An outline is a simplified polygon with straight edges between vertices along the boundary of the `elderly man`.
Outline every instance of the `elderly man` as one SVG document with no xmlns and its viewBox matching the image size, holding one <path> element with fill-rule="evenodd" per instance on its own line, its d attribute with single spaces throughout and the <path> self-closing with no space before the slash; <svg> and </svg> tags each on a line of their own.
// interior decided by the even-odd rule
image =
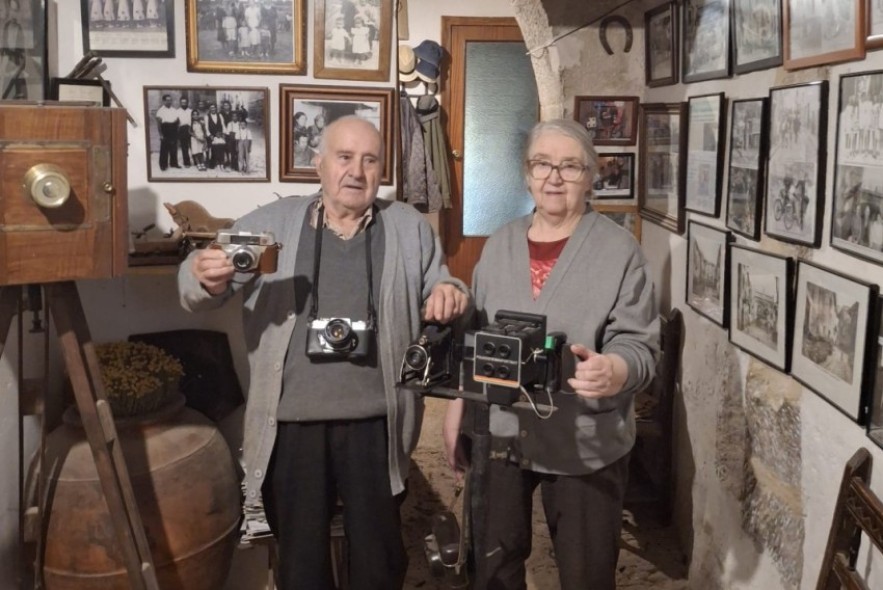
<svg viewBox="0 0 883 590">
<path fill-rule="evenodd" d="M 197 250 L 180 267 L 179 282 L 182 304 L 191 311 L 220 307 L 237 290 L 243 290 L 244 320 L 251 376 L 244 435 L 246 504 L 255 503 L 261 493 L 279 550 L 279 588 L 332 589 L 328 524 L 338 498 L 342 503 L 350 552 L 349 575 L 353 588 L 388 590 L 402 587 L 407 560 L 400 532 L 399 496 L 404 491 L 410 453 L 417 442 L 423 407 L 419 398 L 396 391 L 395 384 L 405 349 L 419 334 L 421 321 L 449 322 L 465 312 L 470 302 L 464 283 L 450 276 L 438 242 L 427 220 L 407 204 L 376 199 L 383 168 L 382 137 L 371 123 L 356 117 L 343 117 L 325 128 L 316 162 L 322 191 L 314 196 L 276 200 L 237 220 L 234 230 L 273 233 L 282 244 L 276 274 L 238 275 L 223 250 Z"/>
</svg>

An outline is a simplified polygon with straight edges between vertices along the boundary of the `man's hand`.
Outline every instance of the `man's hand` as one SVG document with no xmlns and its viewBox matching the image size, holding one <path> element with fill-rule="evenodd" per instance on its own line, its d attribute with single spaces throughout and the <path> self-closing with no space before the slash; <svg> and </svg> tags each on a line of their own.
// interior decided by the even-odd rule
<svg viewBox="0 0 883 590">
<path fill-rule="evenodd" d="M 213 248 L 206 248 L 197 252 L 192 262 L 191 269 L 194 276 L 210 295 L 219 295 L 225 292 L 231 279 L 234 275 L 234 267 L 224 251 Z"/>
<path fill-rule="evenodd" d="M 424 320 L 442 323 L 447 323 L 460 316 L 466 311 L 469 301 L 467 295 L 454 285 L 450 283 L 440 283 L 435 285 L 425 303 L 424 312 Z"/>
<path fill-rule="evenodd" d="M 626 363 L 620 356 L 613 354 L 600 354 L 587 348 L 580 344 L 573 344 L 570 348 L 571 352 L 577 357 L 578 361 L 576 365 L 574 376 L 567 381 L 577 394 L 589 398 L 596 398 L 613 396 L 620 392 L 627 379 L 628 371 Z"/>
</svg>

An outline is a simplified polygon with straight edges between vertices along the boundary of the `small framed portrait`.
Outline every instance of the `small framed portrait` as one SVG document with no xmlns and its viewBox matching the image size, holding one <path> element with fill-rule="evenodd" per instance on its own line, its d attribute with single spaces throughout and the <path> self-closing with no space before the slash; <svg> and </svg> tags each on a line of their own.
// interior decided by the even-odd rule
<svg viewBox="0 0 883 590">
<path fill-rule="evenodd" d="M 150 58 L 175 56 L 174 31 L 174 0 L 80 0 L 84 54 L 92 52 L 99 56 L 135 58 L 140 57 Z"/>
<path fill-rule="evenodd" d="M 791 373 L 796 379 L 817 393 L 856 422 L 864 425 L 867 418 L 865 395 L 869 392 L 873 372 L 870 363 L 876 337 L 876 321 L 874 317 L 877 303 L 878 287 L 804 261 L 799 261 L 797 275 L 794 336 Z"/>
<path fill-rule="evenodd" d="M 593 182 L 592 191 L 592 197 L 599 199 L 630 199 L 634 197 L 634 153 L 598 153 L 597 168 Z"/>
<path fill-rule="evenodd" d="M 152 182 L 269 182 L 269 120 L 268 116 L 269 92 L 266 88 L 243 87 L 177 86 L 144 86 L 144 109 L 148 180 Z"/>
<path fill-rule="evenodd" d="M 682 82 L 689 83 L 705 80 L 730 77 L 730 0 L 684 0 L 681 11 L 682 17 Z"/>
<path fill-rule="evenodd" d="M 280 181 L 305 182 L 320 182 L 314 163 L 322 134 L 326 126 L 341 117 L 355 115 L 370 121 L 381 133 L 385 145 L 384 166 L 381 183 L 387 185 L 393 183 L 393 148 L 395 141 L 393 130 L 393 89 L 381 88 L 359 88 L 347 86 L 311 86 L 282 84 L 280 88 L 280 126 L 281 130 L 280 165 Z"/>
<path fill-rule="evenodd" d="M 868 0 L 866 19 L 867 27 L 867 36 L 865 42 L 865 46 L 867 50 L 880 49 L 883 45 L 883 3 L 878 0 Z"/>
<path fill-rule="evenodd" d="M 61 78 L 53 77 L 50 84 L 50 99 L 65 102 L 74 102 L 87 103 L 97 106 L 110 106 L 110 96 L 109 92 L 110 82 L 93 79 Z"/>
<path fill-rule="evenodd" d="M 818 3 L 814 0 L 783 0 L 784 6 L 783 30 L 784 34 L 784 67 L 788 70 L 861 59 L 865 57 L 865 41 L 867 34 L 867 26 L 865 22 L 865 4 L 868 0 L 839 0 L 835 2 Z"/>
<path fill-rule="evenodd" d="M 883 448 L 883 298 L 878 297 L 876 304 L 875 335 L 873 358 L 873 364 L 874 370 L 872 395 L 870 405 L 870 416 L 868 421 L 867 434 L 877 445 Z"/>
<path fill-rule="evenodd" d="M 691 220 L 688 230 L 686 303 L 700 314 L 722 327 L 726 325 L 728 308 L 728 295 L 729 277 L 727 273 L 727 264 L 728 246 L 732 239 L 730 232 L 721 230 Z"/>
<path fill-rule="evenodd" d="M 678 20 L 677 5 L 674 1 L 659 6 L 646 12 L 644 16 L 645 26 L 645 77 L 646 85 L 650 87 L 669 85 L 677 83 L 679 78 L 678 59 Z"/>
<path fill-rule="evenodd" d="M 388 82 L 392 32 L 392 0 L 315 0 L 314 77 L 324 79 L 335 79 L 384 82 Z"/>
<path fill-rule="evenodd" d="M 616 223 L 633 234 L 636 240 L 640 243 L 641 239 L 641 218 L 638 212 L 637 205 L 633 204 L 618 204 L 593 201 L 590 205 L 591 209 L 609 218 Z"/>
<path fill-rule="evenodd" d="M 640 127 L 639 164 L 640 168 L 638 193 L 639 211 L 642 217 L 680 235 L 684 230 L 684 190 L 686 135 L 680 128 L 685 118 L 686 103 L 648 103 L 640 106 Z"/>
<path fill-rule="evenodd" d="M 730 250 L 729 272 L 730 276 L 730 297 L 729 338 L 730 342 L 782 372 L 789 372 L 790 366 L 792 327 L 794 260 L 732 243 Z"/>
<path fill-rule="evenodd" d="M 765 234 L 783 241 L 819 247 L 820 241 L 824 198 L 825 168 L 824 155 L 826 147 L 828 81 L 819 81 L 813 83 L 771 88 L 769 98 L 770 111 L 769 124 L 770 129 L 765 200 Z"/>
<path fill-rule="evenodd" d="M 305 0 L 240 0 L 236 2 L 223 2 L 216 0 L 185 0 L 187 63 L 187 72 L 203 72 L 282 75 L 297 75 L 306 73 L 306 15 Z"/>
<path fill-rule="evenodd" d="M 592 137 L 594 145 L 598 146 L 611 145 L 632 145 L 636 144 L 638 98 L 622 96 L 576 96 L 574 106 L 574 118 L 584 126 Z"/>
<path fill-rule="evenodd" d="M 0 100 L 43 100 L 47 96 L 48 86 L 46 16 L 46 0 L 4 0 L 0 5 L 0 75 Z"/>
<path fill-rule="evenodd" d="M 720 208 L 720 197 L 723 172 L 723 151 L 725 132 L 725 99 L 723 93 L 706 95 L 688 98 L 688 127 L 685 209 L 717 218 Z"/>
<path fill-rule="evenodd" d="M 726 226 L 736 233 L 756 241 L 760 239 L 763 188 L 764 184 L 764 169 L 762 164 L 766 158 L 767 114 L 767 98 L 733 100 L 730 128 L 730 151 L 727 196 Z"/>
<path fill-rule="evenodd" d="M 731 0 L 733 19 L 733 66 L 735 73 L 740 74 L 782 65 L 782 0 Z"/>
</svg>

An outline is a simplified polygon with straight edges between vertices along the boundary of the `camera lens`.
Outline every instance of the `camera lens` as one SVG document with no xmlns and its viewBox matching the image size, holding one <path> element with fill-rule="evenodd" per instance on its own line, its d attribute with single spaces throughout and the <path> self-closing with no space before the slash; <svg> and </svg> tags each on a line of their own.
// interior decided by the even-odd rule
<svg viewBox="0 0 883 590">
<path fill-rule="evenodd" d="M 510 371 L 508 367 L 504 366 L 501 366 L 496 368 L 496 376 L 504 379 L 509 377 L 510 375 Z"/>
<path fill-rule="evenodd" d="M 420 346 L 416 345 L 412 345 L 406 350 L 405 357 L 405 362 L 410 369 L 417 371 L 423 370 L 427 366 L 428 358 L 426 351 Z"/>
<path fill-rule="evenodd" d="M 234 267 L 238 271 L 244 271 L 252 269 L 255 265 L 255 257 L 249 250 L 240 250 L 232 255 L 231 261 Z"/>
<path fill-rule="evenodd" d="M 482 373 L 483 375 L 488 377 L 493 376 L 494 372 L 494 365 L 490 363 L 484 363 L 482 366 Z"/>
<path fill-rule="evenodd" d="M 505 344 L 501 344 L 497 349 L 497 355 L 501 358 L 508 358 L 511 353 L 511 349 L 509 345 Z"/>
<path fill-rule="evenodd" d="M 495 346 L 493 342 L 485 341 L 482 348 L 484 354 L 487 356 L 492 356 L 495 351 Z"/>
<path fill-rule="evenodd" d="M 351 327 L 349 323 L 342 319 L 337 318 L 329 320 L 324 329 L 324 333 L 325 339 L 329 347 L 333 349 L 338 350 L 349 347 L 353 335 Z"/>
</svg>

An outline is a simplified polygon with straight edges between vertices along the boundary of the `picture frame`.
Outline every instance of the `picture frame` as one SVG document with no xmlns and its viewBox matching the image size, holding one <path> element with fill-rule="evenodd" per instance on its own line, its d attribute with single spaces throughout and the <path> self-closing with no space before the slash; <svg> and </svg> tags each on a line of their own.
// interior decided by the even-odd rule
<svg viewBox="0 0 883 590">
<path fill-rule="evenodd" d="M 392 88 L 290 85 L 281 84 L 280 92 L 280 181 L 312 183 L 320 181 L 313 160 L 321 133 L 326 125 L 343 116 L 356 115 L 371 121 L 381 133 L 385 145 L 384 166 L 380 184 L 388 185 L 394 181 L 393 156 L 396 139 L 394 132 L 394 92 Z M 317 116 L 322 121 L 322 125 L 315 124 Z"/>
<path fill-rule="evenodd" d="M 64 78 L 52 77 L 50 83 L 49 99 L 63 102 L 82 102 L 89 103 L 95 106 L 110 107 L 110 97 L 109 88 L 111 82 L 94 79 Z"/>
<path fill-rule="evenodd" d="M 679 36 L 678 7 L 676 2 L 670 2 L 645 12 L 644 16 L 645 28 L 645 82 L 648 87 L 656 87 L 675 84 L 679 81 Z"/>
<path fill-rule="evenodd" d="M 598 153 L 597 165 L 592 188 L 592 198 L 599 199 L 634 199 L 634 154 L 626 152 L 618 153 Z"/>
<path fill-rule="evenodd" d="M 867 0 L 866 11 L 867 35 L 865 41 L 865 46 L 866 50 L 873 50 L 883 47 L 883 5 L 877 0 Z"/>
<path fill-rule="evenodd" d="M 134 3 L 129 0 L 80 0 L 81 10 L 81 21 L 84 56 L 90 52 L 102 57 L 147 58 L 170 58 L 175 56 L 175 11 L 174 0 L 139 0 Z"/>
<path fill-rule="evenodd" d="M 730 0 L 684 0 L 681 8 L 682 32 L 682 82 L 687 83 L 729 77 L 731 73 Z"/>
<path fill-rule="evenodd" d="M 783 65 L 782 0 L 732 0 L 733 46 L 733 68 L 736 75 Z"/>
<path fill-rule="evenodd" d="M 730 247 L 729 271 L 730 281 L 730 314 L 728 326 L 728 335 L 731 343 L 774 368 L 786 373 L 790 370 L 791 341 L 793 334 L 793 295 L 795 263 L 793 258 L 773 254 L 734 243 Z"/>
<path fill-rule="evenodd" d="M 269 92 L 268 88 L 225 86 L 144 86 L 143 93 L 148 182 L 269 182 L 270 143 Z"/>
<path fill-rule="evenodd" d="M 728 245 L 733 239 L 729 231 L 725 231 L 691 220 L 688 225 L 686 288 L 686 303 L 698 313 L 720 326 L 726 326 L 728 315 L 729 276 L 727 271 Z"/>
<path fill-rule="evenodd" d="M 868 72 L 845 74 L 840 77 L 838 97 L 837 132 L 834 162 L 834 175 L 831 222 L 831 244 L 835 248 L 857 257 L 879 264 L 883 264 L 883 209 L 880 204 L 883 191 L 880 181 L 883 170 L 878 151 L 883 148 L 880 138 L 872 122 L 877 112 L 877 100 L 883 80 L 883 70 Z"/>
<path fill-rule="evenodd" d="M 590 205 L 591 209 L 609 218 L 632 234 L 640 244 L 642 232 L 642 220 L 636 204 L 617 204 L 606 202 L 591 201 Z"/>
<path fill-rule="evenodd" d="M 211 0 L 185 0 L 187 72 L 277 75 L 300 75 L 306 73 L 306 0 L 274 0 L 270 2 L 243 4 L 224 4 Z"/>
<path fill-rule="evenodd" d="M 730 144 L 727 192 L 726 227 L 740 235 L 756 241 L 760 239 L 764 181 L 764 168 L 763 163 L 766 157 L 768 104 L 767 98 L 733 100 L 730 121 Z"/>
<path fill-rule="evenodd" d="M 677 234 L 682 234 L 684 230 L 684 191 L 686 136 L 681 127 L 685 120 L 686 102 L 673 103 L 649 103 L 641 105 L 639 125 L 640 129 L 638 201 L 640 216 Z"/>
<path fill-rule="evenodd" d="M 720 211 L 724 149 L 726 103 L 723 92 L 692 97 L 688 99 L 687 149 L 685 209 L 705 215 L 717 217 Z"/>
<path fill-rule="evenodd" d="M 866 397 L 870 391 L 870 383 L 873 374 L 871 362 L 876 326 L 875 312 L 878 286 L 801 260 L 797 272 L 794 334 L 791 371 L 792 376 L 859 424 L 865 424 L 868 412 Z"/>
<path fill-rule="evenodd" d="M 784 69 L 791 70 L 861 59 L 865 57 L 865 39 L 867 35 L 867 26 L 865 20 L 866 0 L 842 0 L 824 5 L 824 10 L 820 12 L 814 0 L 784 0 L 783 24 L 784 44 Z"/>
<path fill-rule="evenodd" d="M 5 31 L 0 37 L 0 100 L 44 100 L 48 91 L 47 44 L 47 5 L 45 0 L 16 0 L 3 3 L 0 7 L 0 31 Z"/>
<path fill-rule="evenodd" d="M 315 0 L 314 19 L 314 77 L 320 79 L 335 79 L 361 81 L 388 82 L 389 75 L 392 29 L 392 10 L 393 0 L 365 0 L 361 3 L 347 3 L 353 10 L 343 10 L 341 4 L 328 0 Z"/>
<path fill-rule="evenodd" d="M 820 245 L 824 201 L 825 169 L 826 162 L 828 82 L 822 81 L 771 88 L 769 94 L 769 136 L 764 204 L 765 210 L 765 234 L 780 240 L 815 247 Z"/>
<path fill-rule="evenodd" d="M 639 101 L 638 97 L 632 96 L 575 96 L 574 103 L 574 118 L 588 130 L 595 146 L 635 145 L 637 134 L 637 116 Z"/>
<path fill-rule="evenodd" d="M 880 447 L 883 448 L 883 297 L 878 297 L 876 304 L 876 331 L 873 356 L 874 378 L 873 387 L 870 401 L 869 416 L 867 428 L 867 436 Z"/>
</svg>

